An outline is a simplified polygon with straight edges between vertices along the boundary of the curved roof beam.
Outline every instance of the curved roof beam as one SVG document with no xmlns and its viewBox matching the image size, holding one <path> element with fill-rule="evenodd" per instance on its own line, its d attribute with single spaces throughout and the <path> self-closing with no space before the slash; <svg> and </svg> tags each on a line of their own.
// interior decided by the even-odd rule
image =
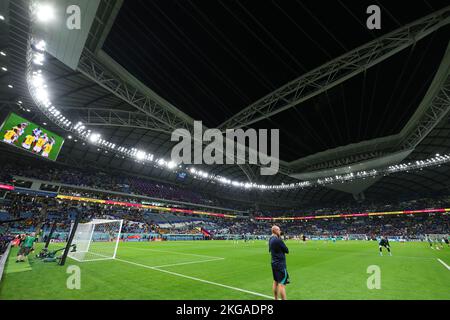
<svg viewBox="0 0 450 320">
<path fill-rule="evenodd" d="M 169 134 L 172 132 L 159 125 L 161 124 L 153 118 L 141 112 L 123 110 L 99 108 L 67 108 L 64 110 L 77 111 L 82 118 L 85 124 L 91 126 L 125 127 L 130 128 L 130 127 L 162 132 Z"/>
<path fill-rule="evenodd" d="M 85 76 L 130 105 L 144 114 L 150 119 L 147 129 L 157 131 L 171 133 L 174 129 L 182 128 L 187 130 L 192 133 L 194 120 L 173 106 L 148 88 L 144 86 L 124 69 L 111 59 L 107 54 L 100 50 L 96 57 L 87 50 L 84 50 L 78 65 L 78 71 Z M 254 181 L 251 169 L 247 168 L 249 164 L 239 165 L 249 180 Z M 279 172 L 286 175 L 292 171 L 280 160 L 280 165 Z M 248 147 L 244 145 L 246 153 L 246 159 L 248 159 Z M 207 129 L 204 125 L 203 129 Z"/>
<path fill-rule="evenodd" d="M 293 107 L 349 79 L 419 41 L 440 28 L 450 23 L 450 6 L 442 9 L 385 35 L 353 50 L 307 73 L 260 99 L 236 114 L 220 125 L 220 129 L 231 128 L 241 128 L 260 121 Z"/>
<path fill-rule="evenodd" d="M 133 77 L 116 63 L 108 56 L 100 50 L 96 56 L 86 50 L 84 50 L 79 62 L 78 71 L 89 79 L 132 106 L 149 117 L 153 118 L 158 127 L 165 131 L 170 132 L 178 128 L 183 128 L 191 131 L 193 120 L 163 99 L 147 88 L 141 88 L 132 84 Z M 110 69 L 113 66 L 119 70 L 122 76 L 129 79 L 125 80 L 113 74 Z M 105 61 L 109 66 L 105 66 Z"/>
<path fill-rule="evenodd" d="M 308 156 L 291 162 L 290 166 L 297 171 L 313 171 L 352 165 L 359 162 L 382 157 L 385 154 L 390 154 L 394 152 L 409 150 L 414 150 L 421 142 L 450 112 L 450 42 L 449 42 L 439 67 L 429 88 L 414 114 L 403 128 L 400 133 L 393 135 L 361 142 L 331 149 Z M 375 156 L 363 157 L 359 160 L 360 155 L 372 153 L 377 151 L 381 154 Z"/>
</svg>

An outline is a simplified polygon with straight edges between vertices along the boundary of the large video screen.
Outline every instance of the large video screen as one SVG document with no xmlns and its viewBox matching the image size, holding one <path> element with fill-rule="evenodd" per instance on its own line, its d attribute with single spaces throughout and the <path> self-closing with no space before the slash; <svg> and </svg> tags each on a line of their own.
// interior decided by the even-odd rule
<svg viewBox="0 0 450 320">
<path fill-rule="evenodd" d="M 10 113 L 0 128 L 0 138 L 2 142 L 6 143 L 38 155 L 52 160 L 56 160 L 64 141 L 62 137 L 18 115 L 14 113 Z"/>
</svg>

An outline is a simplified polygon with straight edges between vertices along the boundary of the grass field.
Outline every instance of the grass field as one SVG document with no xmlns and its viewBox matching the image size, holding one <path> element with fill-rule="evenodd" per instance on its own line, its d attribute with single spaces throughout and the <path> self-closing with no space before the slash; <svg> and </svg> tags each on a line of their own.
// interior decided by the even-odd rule
<svg viewBox="0 0 450 320">
<path fill-rule="evenodd" d="M 266 241 L 235 244 L 231 241 L 181 241 L 177 242 L 145 243 L 120 243 L 116 260 L 93 261 L 81 263 L 68 259 L 65 267 L 43 262 L 30 256 L 29 263 L 14 263 L 17 248 L 12 250 L 0 286 L 0 299 L 185 299 L 189 300 L 212 299 L 267 299 L 271 297 L 272 278 Z M 450 299 L 450 271 L 445 264 L 450 265 L 450 247 L 439 251 L 430 249 L 427 243 L 392 243 L 393 256 L 379 256 L 377 242 L 342 241 L 337 243 L 313 241 L 303 244 L 296 241 L 286 241 L 290 251 L 287 261 L 291 282 L 287 287 L 287 299 Z M 81 290 L 71 290 L 66 287 L 67 274 L 66 270 L 68 265 L 79 265 L 81 272 Z M 381 271 L 381 289 L 367 289 L 367 280 L 369 276 L 366 269 L 371 265 L 378 265 Z"/>
</svg>

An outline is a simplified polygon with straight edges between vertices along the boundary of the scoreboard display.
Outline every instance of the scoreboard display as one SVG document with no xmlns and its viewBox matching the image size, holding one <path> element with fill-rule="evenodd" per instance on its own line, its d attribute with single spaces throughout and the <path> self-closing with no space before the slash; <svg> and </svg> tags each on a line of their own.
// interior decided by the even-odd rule
<svg viewBox="0 0 450 320">
<path fill-rule="evenodd" d="M 64 139 L 60 136 L 14 113 L 10 113 L 0 128 L 0 138 L 2 142 L 16 147 L 54 161 L 56 160 L 64 142 Z"/>
</svg>

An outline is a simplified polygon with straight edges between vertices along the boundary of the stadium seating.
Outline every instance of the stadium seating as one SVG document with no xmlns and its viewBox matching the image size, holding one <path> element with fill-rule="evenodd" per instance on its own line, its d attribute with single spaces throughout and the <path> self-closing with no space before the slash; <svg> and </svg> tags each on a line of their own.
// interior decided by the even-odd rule
<svg viewBox="0 0 450 320">
<path fill-rule="evenodd" d="M 157 182 L 147 179 L 114 175 L 109 175 L 103 172 L 86 170 L 81 170 L 63 167 L 56 165 L 51 168 L 37 168 L 26 163 L 13 165 L 7 162 L 0 162 L 4 169 L 2 177 L 0 181 L 6 182 L 12 176 L 17 176 L 37 179 L 51 182 L 55 182 L 82 187 L 86 187 L 141 195 L 168 200 L 181 201 L 197 204 L 220 206 L 224 204 L 224 201 L 205 193 L 197 192 L 166 183 Z"/>
<path fill-rule="evenodd" d="M 271 222 L 246 219 L 231 220 L 220 218 L 157 212 L 92 204 L 84 205 L 77 203 L 63 202 L 50 199 L 44 200 L 29 196 L 8 195 L 0 204 L 0 221 L 15 218 L 21 218 L 26 220 L 10 224 L 10 231 L 21 232 L 33 230 L 38 220 L 42 219 L 41 212 L 42 207 L 48 207 L 47 220 L 43 230 L 49 230 L 51 221 L 58 219 L 58 232 L 67 232 L 70 227 L 70 219 L 74 218 L 72 206 L 82 211 L 85 217 L 94 218 L 108 217 L 125 220 L 122 231 L 128 233 L 145 233 L 158 230 L 167 233 L 196 233 L 197 227 L 203 227 L 216 235 L 240 235 L 244 234 L 265 235 L 269 233 Z M 177 186 L 135 177 L 113 176 L 101 172 L 83 171 L 56 166 L 52 169 L 31 168 L 25 164 L 18 166 L 3 162 L 4 168 L 1 176 L 4 181 L 13 176 L 31 177 L 47 181 L 54 181 L 77 186 L 86 186 L 96 189 L 124 192 L 130 195 L 125 198 L 119 195 L 107 194 L 108 199 L 118 201 L 141 201 L 133 195 L 144 195 L 161 199 L 182 201 L 201 204 L 218 205 L 223 203 L 217 198 Z M 365 217 L 338 219 L 324 219 L 309 221 L 285 221 L 279 223 L 285 234 L 294 236 L 305 234 L 312 237 L 321 235 L 344 236 L 348 234 L 364 234 L 368 237 L 381 234 L 404 237 L 416 238 L 427 233 L 447 233 L 449 229 L 448 214 L 431 214 L 373 217 Z M 414 199 L 382 202 L 344 203 L 288 210 L 263 210 L 252 212 L 252 217 L 293 216 L 309 215 L 314 216 L 322 215 L 436 208 L 450 208 L 450 196 L 440 196 L 435 198 Z M 83 191 L 64 188 L 63 193 L 96 198 L 101 198 L 106 196 L 95 191 Z M 233 207 L 234 203 L 227 201 L 226 206 Z"/>
</svg>

